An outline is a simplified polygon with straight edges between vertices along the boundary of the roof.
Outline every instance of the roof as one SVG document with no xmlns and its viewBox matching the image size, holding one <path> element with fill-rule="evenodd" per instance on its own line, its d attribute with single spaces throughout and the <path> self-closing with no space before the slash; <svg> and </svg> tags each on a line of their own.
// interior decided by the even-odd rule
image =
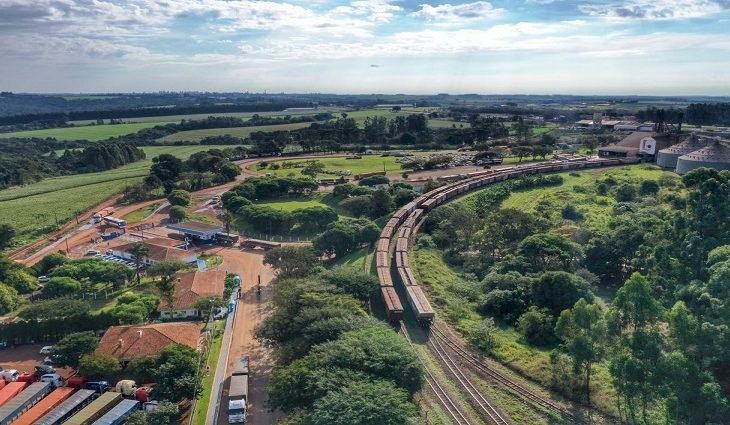
<svg viewBox="0 0 730 425">
<path fill-rule="evenodd" d="M 192 256 L 196 256 L 196 254 L 185 250 L 169 246 L 159 245 L 151 242 L 153 240 L 146 240 L 140 242 L 149 249 L 148 258 L 154 261 L 171 260 L 179 260 L 183 261 Z M 116 250 L 124 252 L 129 252 L 135 243 L 130 243 L 128 244 L 122 245 L 115 248 Z"/>
<path fill-rule="evenodd" d="M 636 147 L 636 148 L 624 146 L 614 145 L 609 145 L 611 146 L 601 147 L 598 149 L 599 151 L 616 152 L 638 152 L 640 148 Z"/>
<path fill-rule="evenodd" d="M 687 154 L 696 151 L 705 147 L 712 143 L 712 141 L 707 139 L 699 139 L 693 138 L 662 150 L 661 152 L 670 154 L 681 155 Z"/>
<path fill-rule="evenodd" d="M 225 285 L 226 272 L 219 270 L 210 270 L 208 271 L 196 271 L 176 274 L 178 281 L 175 286 L 175 290 L 172 310 L 174 311 L 190 309 L 194 308 L 195 303 L 202 297 L 215 296 L 223 296 Z M 160 302 L 159 311 L 168 310 L 170 307 L 166 300 Z"/>
<path fill-rule="evenodd" d="M 639 149 L 641 140 L 647 137 L 651 137 L 653 133 L 647 132 L 633 132 L 628 135 L 623 139 L 616 144 L 618 146 L 624 146 Z"/>
<path fill-rule="evenodd" d="M 135 358 L 159 354 L 165 347 L 175 344 L 181 344 L 197 349 L 202 325 L 198 322 L 175 322 L 173 323 L 159 323 L 144 325 L 112 326 L 104 334 L 95 353 L 111 355 L 121 361 L 125 361 Z"/>
<path fill-rule="evenodd" d="M 684 155 L 680 157 L 681 160 L 700 161 L 710 163 L 723 163 L 730 164 L 730 146 L 716 141 L 706 147 Z"/>
<path fill-rule="evenodd" d="M 166 226 L 170 229 L 180 231 L 185 233 L 189 233 L 214 234 L 219 232 L 224 231 L 225 227 L 220 225 L 211 225 L 211 224 L 193 221 L 188 221 L 181 223 L 173 224 Z"/>
</svg>

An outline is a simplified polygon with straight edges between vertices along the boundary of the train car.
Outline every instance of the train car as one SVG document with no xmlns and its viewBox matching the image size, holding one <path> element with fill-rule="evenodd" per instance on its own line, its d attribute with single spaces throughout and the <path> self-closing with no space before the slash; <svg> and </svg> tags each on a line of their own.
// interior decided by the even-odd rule
<svg viewBox="0 0 730 425">
<path fill-rule="evenodd" d="M 58 425 L 62 423 L 89 404 L 91 403 L 96 392 L 92 390 L 82 389 L 76 392 L 50 412 L 41 417 L 38 421 L 34 422 L 35 425 Z"/>
<path fill-rule="evenodd" d="M 29 382 L 8 382 L 0 391 L 0 406 L 3 406 L 7 403 L 22 391 L 26 386 Z"/>
<path fill-rule="evenodd" d="M 400 224 L 397 218 L 390 218 L 386 224 L 386 227 L 391 227 L 395 229 Z"/>
<path fill-rule="evenodd" d="M 386 254 L 389 250 L 389 242 L 390 242 L 389 238 L 380 238 L 377 243 L 376 252 L 386 252 Z"/>
<path fill-rule="evenodd" d="M 120 425 L 124 423 L 126 419 L 136 411 L 140 409 L 140 402 L 136 400 L 122 400 L 119 404 L 115 406 L 105 414 L 93 423 L 93 425 Z"/>
<path fill-rule="evenodd" d="M 410 238 L 412 229 L 410 228 L 412 227 L 401 227 L 399 231 L 398 232 L 398 237 L 401 238 Z"/>
<path fill-rule="evenodd" d="M 394 287 L 390 286 L 381 287 L 381 294 L 385 307 L 387 315 L 390 321 L 396 322 L 401 320 L 403 312 L 403 307 Z"/>
<path fill-rule="evenodd" d="M 389 268 L 383 267 L 376 267 L 379 282 L 381 287 L 386 286 L 393 286 L 392 276 Z"/>
<path fill-rule="evenodd" d="M 407 238 L 400 237 L 397 239 L 396 246 L 396 252 L 407 252 L 408 248 L 409 242 Z"/>
<path fill-rule="evenodd" d="M 7 425 L 14 421 L 37 403 L 52 390 L 52 385 L 47 382 L 36 382 L 31 384 L 24 390 L 12 399 L 0 407 L 0 425 Z"/>
<path fill-rule="evenodd" d="M 76 388 L 68 387 L 61 387 L 56 389 L 27 411 L 15 421 L 12 423 L 15 425 L 33 425 L 37 420 L 45 415 L 71 396 L 74 392 Z"/>
<path fill-rule="evenodd" d="M 88 405 L 79 411 L 63 424 L 70 425 L 89 425 L 101 417 L 119 403 L 122 399 L 122 394 L 115 392 L 107 392 L 102 394 Z"/>
<path fill-rule="evenodd" d="M 425 325 L 429 325 L 432 321 L 435 315 L 435 312 L 420 287 L 416 285 L 406 287 L 406 296 L 416 318 L 419 322 Z"/>
<path fill-rule="evenodd" d="M 438 205 L 436 197 L 429 199 L 422 204 L 422 208 L 427 212 L 429 212 L 435 208 Z"/>
<path fill-rule="evenodd" d="M 397 273 L 400 281 L 403 286 L 405 287 L 417 285 L 417 283 L 410 280 L 410 276 L 412 275 L 407 272 L 410 270 L 404 267 L 400 267 L 402 268 L 396 268 Z"/>
<path fill-rule="evenodd" d="M 393 214 L 393 219 L 397 220 L 397 225 L 398 225 L 402 224 L 405 220 L 409 212 L 405 210 L 407 209 L 401 208 Z"/>
<path fill-rule="evenodd" d="M 380 268 L 381 267 L 388 268 L 389 266 L 388 252 L 377 251 L 376 254 L 376 267 Z"/>
<path fill-rule="evenodd" d="M 395 233 L 396 227 L 392 226 L 385 226 L 381 232 L 380 237 L 381 238 L 383 238 L 390 239 L 393 235 Z"/>
<path fill-rule="evenodd" d="M 396 264 L 396 268 L 408 268 L 409 266 L 408 256 L 407 252 L 396 252 L 395 255 Z"/>
</svg>

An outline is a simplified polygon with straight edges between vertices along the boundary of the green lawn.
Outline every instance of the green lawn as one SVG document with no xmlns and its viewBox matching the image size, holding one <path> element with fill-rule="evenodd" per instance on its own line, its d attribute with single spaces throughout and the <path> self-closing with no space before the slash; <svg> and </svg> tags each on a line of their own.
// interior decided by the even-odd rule
<svg viewBox="0 0 730 425">
<path fill-rule="evenodd" d="M 212 392 L 213 381 L 221 349 L 222 341 L 223 340 L 222 336 L 216 336 L 213 341 L 208 354 L 207 365 L 207 372 L 202 381 L 202 390 L 200 399 L 197 401 L 193 415 L 193 424 L 198 425 L 205 425 L 206 418 Z"/>
<path fill-rule="evenodd" d="M 343 257 L 335 260 L 332 264 L 334 266 L 351 266 L 361 271 L 364 270 L 366 257 L 367 253 L 367 248 L 362 248 Z"/>
<path fill-rule="evenodd" d="M 146 159 L 116 169 L 98 173 L 81 174 L 47 179 L 31 185 L 7 189 L 0 191 L 0 223 L 7 223 L 14 227 L 18 233 L 18 237 L 14 242 L 18 244 L 25 243 L 52 230 L 57 216 L 59 223 L 64 223 L 73 218 L 76 214 L 87 210 L 120 192 L 124 187 L 138 182 L 148 174 L 152 158 L 163 153 L 169 153 L 186 160 L 193 153 L 214 148 L 210 146 L 175 146 L 163 147 L 143 147 L 147 155 Z"/>
<path fill-rule="evenodd" d="M 161 143 L 172 143 L 180 141 L 199 141 L 207 137 L 226 135 L 236 136 L 234 137 L 244 138 L 248 137 L 251 133 L 259 131 L 269 132 L 298 129 L 307 127 L 312 123 L 305 122 L 303 123 L 298 123 L 245 127 L 215 128 L 211 129 L 193 130 L 180 132 L 169 135 L 158 140 Z"/>
<path fill-rule="evenodd" d="M 384 157 L 377 155 L 364 156 L 360 159 L 346 159 L 345 157 L 327 158 L 321 158 L 316 160 L 324 164 L 327 171 L 343 171 L 348 170 L 355 174 L 368 172 L 383 171 L 389 172 L 406 171 L 401 169 L 400 163 L 395 162 L 398 158 L 390 156 Z M 280 168 L 274 171 L 269 164 L 269 167 L 260 169 L 253 166 L 249 169 L 263 173 L 269 173 L 275 176 L 282 177 L 292 175 L 296 177 L 302 177 L 301 172 L 302 168 Z M 271 162 L 281 165 L 285 162 L 292 164 L 308 162 L 308 160 L 286 160 Z M 333 174 L 319 174 L 317 178 L 336 178 L 337 176 Z"/>
<path fill-rule="evenodd" d="M 32 137 L 45 138 L 51 137 L 60 140 L 84 140 L 97 141 L 107 139 L 111 137 L 117 137 L 130 134 L 135 133 L 142 129 L 153 127 L 156 125 L 163 124 L 162 122 L 148 122 L 144 123 L 138 123 L 106 125 L 90 125 L 73 127 L 24 131 L 9 133 L 1 133 L 0 138 L 6 138 L 15 137 L 28 138 Z M 176 122 L 174 121 L 167 121 L 163 123 Z"/>
<path fill-rule="evenodd" d="M 327 206 L 320 199 L 320 197 L 316 196 L 290 199 L 281 199 L 256 202 L 260 205 L 264 205 L 288 212 L 298 209 L 307 208 L 317 206 Z"/>
<path fill-rule="evenodd" d="M 155 211 L 160 205 L 159 203 L 155 203 L 142 208 L 141 208 L 126 215 L 121 218 L 126 220 L 129 225 L 133 224 L 143 220 Z"/>
</svg>

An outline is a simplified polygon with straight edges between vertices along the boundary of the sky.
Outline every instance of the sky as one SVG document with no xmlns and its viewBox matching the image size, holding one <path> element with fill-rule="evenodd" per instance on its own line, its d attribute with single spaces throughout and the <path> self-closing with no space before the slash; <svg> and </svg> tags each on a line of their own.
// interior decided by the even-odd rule
<svg viewBox="0 0 730 425">
<path fill-rule="evenodd" d="M 432 94 L 436 93 L 656 95 L 730 95 L 730 0 L 511 0 L 507 1 L 343 0 L 295 0 L 277 1 L 217 0 L 0 0 L 0 91 L 71 93 L 189 91 L 372 93 Z"/>
</svg>

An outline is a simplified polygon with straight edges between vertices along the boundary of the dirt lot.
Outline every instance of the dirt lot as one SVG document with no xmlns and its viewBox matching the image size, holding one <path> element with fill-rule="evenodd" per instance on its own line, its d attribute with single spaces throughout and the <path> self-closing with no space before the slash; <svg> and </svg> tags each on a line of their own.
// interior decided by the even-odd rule
<svg viewBox="0 0 730 425">
<path fill-rule="evenodd" d="M 40 349 L 45 345 L 39 344 L 25 345 L 0 350 L 0 365 L 4 370 L 16 369 L 19 373 L 30 372 L 34 371 L 34 367 L 43 361 L 46 356 L 39 354 Z M 73 372 L 70 368 L 60 368 L 56 371 L 65 379 L 71 376 Z"/>
</svg>

